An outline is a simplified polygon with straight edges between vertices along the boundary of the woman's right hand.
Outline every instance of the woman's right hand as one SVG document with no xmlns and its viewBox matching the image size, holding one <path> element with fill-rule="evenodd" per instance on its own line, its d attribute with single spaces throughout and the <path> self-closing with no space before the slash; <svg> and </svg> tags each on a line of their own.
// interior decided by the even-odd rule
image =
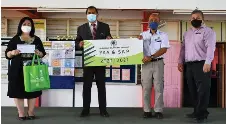
<svg viewBox="0 0 226 124">
<path fill-rule="evenodd" d="M 18 50 L 12 50 L 11 53 L 12 56 L 15 56 L 20 54 L 20 51 Z"/>
</svg>

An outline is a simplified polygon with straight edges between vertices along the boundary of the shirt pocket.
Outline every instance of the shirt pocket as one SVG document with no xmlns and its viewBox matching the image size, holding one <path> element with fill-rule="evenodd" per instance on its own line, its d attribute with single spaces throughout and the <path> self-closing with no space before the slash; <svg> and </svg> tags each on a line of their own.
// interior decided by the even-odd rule
<svg viewBox="0 0 226 124">
<path fill-rule="evenodd" d="M 156 41 L 154 43 L 154 48 L 155 50 L 159 50 L 161 47 L 161 45 L 162 41 L 160 40 Z"/>
</svg>

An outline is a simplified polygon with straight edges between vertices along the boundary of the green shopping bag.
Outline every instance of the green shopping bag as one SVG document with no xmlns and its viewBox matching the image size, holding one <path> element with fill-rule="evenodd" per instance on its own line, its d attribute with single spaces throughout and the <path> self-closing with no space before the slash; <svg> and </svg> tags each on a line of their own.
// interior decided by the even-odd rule
<svg viewBox="0 0 226 124">
<path fill-rule="evenodd" d="M 42 90 L 49 89 L 50 87 L 50 82 L 48 70 L 48 66 L 45 64 L 40 64 L 40 60 L 38 56 L 36 55 L 34 55 L 32 60 L 32 64 L 29 66 L 23 66 L 24 79 L 25 91 L 28 92 L 40 91 Z M 38 64 L 34 65 L 35 59 L 37 57 Z"/>
</svg>

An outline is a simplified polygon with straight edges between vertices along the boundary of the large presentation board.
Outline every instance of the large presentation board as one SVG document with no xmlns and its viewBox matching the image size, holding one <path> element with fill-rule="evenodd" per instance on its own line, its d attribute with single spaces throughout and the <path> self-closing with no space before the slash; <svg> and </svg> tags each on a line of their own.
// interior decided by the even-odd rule
<svg viewBox="0 0 226 124">
<path fill-rule="evenodd" d="M 106 82 L 107 84 L 112 83 L 121 83 L 119 84 L 125 83 L 136 84 L 137 80 L 136 79 L 136 65 L 106 65 Z M 84 54 L 82 50 L 76 50 L 75 55 L 75 81 L 78 82 L 83 82 L 83 78 L 84 58 Z M 93 81 L 95 82 L 95 75 Z"/>
<path fill-rule="evenodd" d="M 142 62 L 143 54 L 143 40 L 140 40 L 136 38 L 129 38 L 125 39 L 110 39 L 102 40 L 85 40 L 84 43 L 84 66 L 98 66 L 117 65 L 125 65 L 140 64 L 144 63 Z"/>
</svg>

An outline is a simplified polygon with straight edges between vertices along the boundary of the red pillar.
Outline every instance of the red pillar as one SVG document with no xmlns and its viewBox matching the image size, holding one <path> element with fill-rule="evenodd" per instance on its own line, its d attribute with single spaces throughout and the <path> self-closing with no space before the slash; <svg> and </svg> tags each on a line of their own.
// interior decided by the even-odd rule
<svg viewBox="0 0 226 124">
<path fill-rule="evenodd" d="M 152 87 L 151 96 L 150 100 L 151 98 L 151 106 L 153 109 L 155 102 L 155 96 L 154 87 Z M 143 13 L 143 20 L 141 21 L 146 22 L 148 22 L 148 20 L 150 13 L 149 13 L 145 11 Z M 149 30 L 148 29 L 148 23 L 142 23 L 143 25 L 143 31 Z M 142 101 L 142 106 L 143 104 L 143 99 Z"/>
</svg>

